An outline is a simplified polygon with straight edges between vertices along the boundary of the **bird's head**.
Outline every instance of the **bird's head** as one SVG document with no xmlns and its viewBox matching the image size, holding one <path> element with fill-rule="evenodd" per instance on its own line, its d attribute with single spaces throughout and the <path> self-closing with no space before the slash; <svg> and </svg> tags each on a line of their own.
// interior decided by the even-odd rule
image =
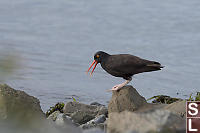
<svg viewBox="0 0 200 133">
<path fill-rule="evenodd" d="M 94 60 L 98 63 L 101 63 L 102 60 L 105 59 L 105 58 L 108 54 L 102 51 L 97 51 L 99 52 L 96 52 L 94 56 Z"/>
<path fill-rule="evenodd" d="M 91 73 L 90 74 L 92 75 L 93 72 L 93 73 L 98 63 L 101 63 L 109 54 L 106 53 L 102 51 L 99 51 L 95 53 L 95 55 L 94 55 L 94 60 L 93 62 L 89 68 L 87 72 L 89 72 L 92 67 L 94 65 L 94 67 Z M 95 64 L 95 65 L 94 64 Z"/>
</svg>

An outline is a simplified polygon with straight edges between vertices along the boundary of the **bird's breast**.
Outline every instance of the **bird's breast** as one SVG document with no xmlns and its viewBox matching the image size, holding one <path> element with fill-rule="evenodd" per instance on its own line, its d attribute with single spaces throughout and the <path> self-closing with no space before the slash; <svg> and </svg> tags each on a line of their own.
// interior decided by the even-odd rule
<svg viewBox="0 0 200 133">
<path fill-rule="evenodd" d="M 105 71 L 113 76 L 118 77 L 124 77 L 124 73 L 121 73 L 121 72 L 114 69 L 112 65 L 112 62 L 104 62 L 100 64 L 102 65 L 101 66 Z"/>
</svg>

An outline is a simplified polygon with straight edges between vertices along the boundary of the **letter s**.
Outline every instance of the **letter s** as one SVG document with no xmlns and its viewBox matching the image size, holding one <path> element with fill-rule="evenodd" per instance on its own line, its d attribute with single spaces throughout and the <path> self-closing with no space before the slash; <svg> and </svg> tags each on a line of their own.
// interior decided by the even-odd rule
<svg viewBox="0 0 200 133">
<path fill-rule="evenodd" d="M 195 103 L 189 103 L 189 109 L 190 109 L 188 112 L 190 115 L 194 116 L 194 115 L 197 115 L 198 114 L 198 109 L 197 108 L 198 107 L 198 104 Z M 194 112 L 193 114 L 190 110 L 193 110 Z M 193 104 L 195 107 L 192 107 Z M 196 108 L 195 108 L 196 107 Z"/>
</svg>

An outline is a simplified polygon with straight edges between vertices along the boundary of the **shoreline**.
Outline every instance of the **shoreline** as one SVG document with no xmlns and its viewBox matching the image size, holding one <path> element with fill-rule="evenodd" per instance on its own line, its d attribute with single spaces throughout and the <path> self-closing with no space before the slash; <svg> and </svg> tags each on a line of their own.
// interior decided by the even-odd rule
<svg viewBox="0 0 200 133">
<path fill-rule="evenodd" d="M 86 132 L 92 130 L 91 133 L 95 131 L 102 133 L 106 131 L 113 133 L 113 131 L 117 131 L 117 133 L 125 132 L 129 130 L 136 131 L 140 133 L 149 131 L 153 130 L 157 131 L 158 126 L 156 126 L 158 123 L 153 122 L 151 127 L 145 127 L 143 130 L 142 125 L 138 127 L 133 126 L 136 121 L 136 118 L 139 118 L 142 123 L 151 124 L 147 121 L 156 119 L 172 123 L 166 130 L 165 124 L 160 125 L 164 130 L 177 131 L 184 131 L 183 125 L 185 124 L 185 100 L 162 95 L 160 96 L 154 96 L 155 100 L 151 104 L 143 97 L 138 93 L 136 89 L 131 86 L 126 86 L 118 92 L 113 92 L 110 100 L 108 106 L 97 103 L 99 102 L 94 102 L 91 104 L 85 104 L 78 101 L 74 98 L 72 101 L 65 103 L 59 103 L 55 106 L 50 108 L 50 110 L 46 114 L 41 110 L 40 101 L 36 98 L 25 93 L 25 92 L 16 90 L 4 84 L 5 85 L 0 85 L 1 100 L 0 105 L 0 120 L 9 119 L 13 121 L 11 116 L 14 116 L 14 122 L 23 119 L 16 114 L 23 114 L 23 115 L 27 114 L 28 118 L 24 117 L 24 121 L 34 122 L 36 118 L 37 123 L 42 120 L 45 123 L 49 121 L 53 122 L 53 125 L 48 125 L 48 129 L 54 128 L 62 133 L 60 130 L 67 128 L 74 130 L 80 130 L 77 132 Z M 173 128 L 174 124 L 173 123 L 179 121 L 178 127 Z M 162 114 L 166 115 L 166 119 L 158 115 L 154 116 L 156 114 Z M 196 99 L 200 98 L 199 92 L 196 97 Z M 124 128 L 124 126 L 127 127 L 127 123 L 129 128 Z M 173 117 L 176 121 L 170 118 Z M 15 112 L 12 112 L 14 108 Z M 133 119 L 127 119 L 131 117 Z M 149 120 L 145 118 L 150 118 Z M 32 126 L 32 124 L 27 126 Z M 192 100 L 192 97 L 189 98 Z"/>
</svg>

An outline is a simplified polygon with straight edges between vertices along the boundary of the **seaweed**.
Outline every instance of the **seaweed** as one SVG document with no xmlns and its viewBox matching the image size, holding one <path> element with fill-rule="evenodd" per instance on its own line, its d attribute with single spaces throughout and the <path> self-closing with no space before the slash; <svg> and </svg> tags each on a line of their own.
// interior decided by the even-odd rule
<svg viewBox="0 0 200 133">
<path fill-rule="evenodd" d="M 197 92 L 195 96 L 193 98 L 193 93 L 191 93 L 189 99 L 186 100 L 189 101 L 200 101 L 200 92 Z"/>
<path fill-rule="evenodd" d="M 49 108 L 51 109 L 47 110 L 46 114 L 45 112 L 46 117 L 47 117 L 51 114 L 56 111 L 61 111 L 59 112 L 63 113 L 63 109 L 65 104 L 61 102 L 57 102 L 59 103 L 55 104 L 55 106 Z"/>
<path fill-rule="evenodd" d="M 154 99 L 152 102 L 153 103 L 167 104 L 170 104 L 177 101 L 181 100 L 183 99 L 177 98 L 173 98 L 169 96 L 163 95 L 156 95 L 158 96 L 154 96 L 146 100 L 148 101 Z"/>
</svg>

